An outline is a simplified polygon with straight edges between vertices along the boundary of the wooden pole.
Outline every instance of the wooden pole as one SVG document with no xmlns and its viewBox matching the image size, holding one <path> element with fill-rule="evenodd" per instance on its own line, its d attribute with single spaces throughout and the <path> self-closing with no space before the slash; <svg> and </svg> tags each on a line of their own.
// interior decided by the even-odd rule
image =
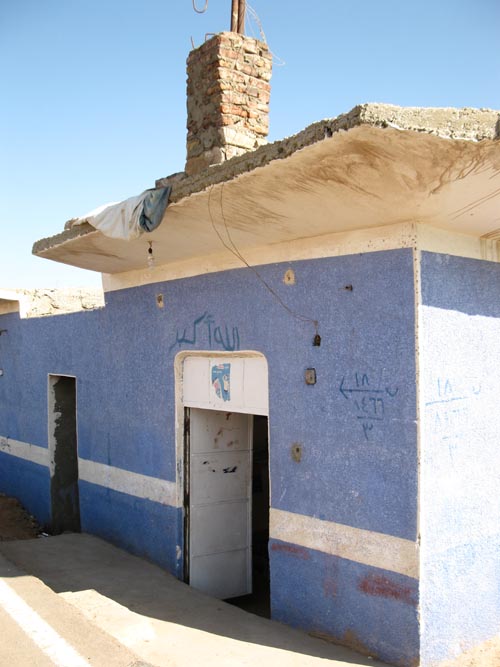
<svg viewBox="0 0 500 667">
<path fill-rule="evenodd" d="M 237 32 L 238 30 L 238 26 L 239 4 L 239 0 L 232 0 L 231 21 L 231 32 Z"/>
<path fill-rule="evenodd" d="M 245 26 L 246 4 L 246 0 L 239 0 L 238 21 L 237 32 L 243 35 L 245 32 Z"/>
</svg>

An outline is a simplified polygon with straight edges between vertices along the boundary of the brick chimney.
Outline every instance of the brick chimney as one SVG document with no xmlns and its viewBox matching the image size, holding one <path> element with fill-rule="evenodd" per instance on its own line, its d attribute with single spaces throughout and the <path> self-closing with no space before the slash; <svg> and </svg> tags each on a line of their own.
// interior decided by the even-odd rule
<svg viewBox="0 0 500 667">
<path fill-rule="evenodd" d="M 191 52 L 187 61 L 187 155 L 185 171 L 189 175 L 195 174 L 209 167 L 256 148 L 266 143 L 269 121 L 270 82 L 272 66 L 272 57 L 266 44 L 254 39 L 235 32 L 225 32 L 216 35 Z"/>
</svg>

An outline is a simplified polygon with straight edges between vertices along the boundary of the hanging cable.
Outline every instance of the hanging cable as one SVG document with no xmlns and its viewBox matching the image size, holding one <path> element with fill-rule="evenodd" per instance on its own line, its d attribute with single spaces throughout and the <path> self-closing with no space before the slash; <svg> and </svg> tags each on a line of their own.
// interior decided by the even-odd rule
<svg viewBox="0 0 500 667">
<path fill-rule="evenodd" d="M 318 320 L 310 318 L 295 311 L 286 304 L 279 295 L 268 283 L 261 275 L 256 268 L 249 264 L 245 258 L 240 252 L 232 239 L 225 217 L 223 209 L 223 195 L 224 181 L 221 185 L 220 206 L 220 210 L 227 237 L 230 244 L 229 246 L 217 228 L 211 210 L 211 197 L 214 186 L 213 184 L 209 190 L 208 203 L 208 210 L 211 223 L 214 230 L 222 244 L 226 249 L 234 255 L 248 268 L 253 272 L 258 279 L 282 307 L 285 310 L 294 318 L 300 321 L 309 323 L 313 325 L 315 330 L 315 341 L 318 337 L 320 341 L 319 332 L 318 334 L 319 324 Z M 319 343 L 314 344 L 319 346 Z"/>
<path fill-rule="evenodd" d="M 196 7 L 196 0 L 192 0 L 192 5 L 195 12 L 199 14 L 202 14 L 206 12 L 208 8 L 208 4 L 209 0 L 205 0 L 205 4 L 203 9 L 201 9 L 201 10 Z"/>
<path fill-rule="evenodd" d="M 246 9 L 253 20 L 256 24 L 258 28 L 260 34 L 260 38 L 264 43 L 268 43 L 267 42 L 266 36 L 263 29 L 262 24 L 258 15 L 254 8 L 247 2 L 246 5 Z"/>
<path fill-rule="evenodd" d="M 247 2 L 246 5 L 246 9 L 251 20 L 247 22 L 252 35 L 255 39 L 259 39 L 255 34 L 253 28 L 252 21 L 255 23 L 259 32 L 261 41 L 267 44 L 267 39 L 263 29 L 262 23 L 257 13 L 253 7 Z M 273 64 L 279 66 L 283 66 L 287 63 L 272 51 L 270 50 L 271 55 L 273 60 Z"/>
</svg>

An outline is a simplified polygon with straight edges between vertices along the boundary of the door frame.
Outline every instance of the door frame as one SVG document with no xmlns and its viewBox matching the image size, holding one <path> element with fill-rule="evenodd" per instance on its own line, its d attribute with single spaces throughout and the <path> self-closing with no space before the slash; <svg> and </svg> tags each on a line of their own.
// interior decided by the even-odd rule
<svg viewBox="0 0 500 667">
<path fill-rule="evenodd" d="M 189 407 L 199 407 L 203 409 L 211 409 L 204 405 L 196 406 L 187 406 L 184 401 L 184 364 L 186 359 L 190 357 L 199 357 L 209 359 L 228 360 L 257 358 L 265 361 L 265 376 L 264 380 L 267 389 L 269 385 L 269 376 L 267 359 L 263 354 L 257 351 L 251 351 L 224 352 L 209 350 L 202 351 L 182 351 L 177 354 L 174 361 L 175 387 L 175 431 L 177 494 L 177 507 L 182 508 L 182 518 L 178 523 L 179 532 L 177 541 L 178 563 L 177 571 L 182 580 L 189 584 L 189 466 L 190 462 L 189 453 L 189 433 L 186 433 L 186 418 L 189 414 Z M 268 418 L 268 441 L 270 449 L 270 434 L 269 401 L 267 398 L 264 411 L 255 412 L 254 408 L 233 410 L 228 404 L 226 411 L 235 411 L 250 415 L 261 414 Z M 269 500 L 271 497 L 271 471 L 269 462 Z M 219 407 L 212 409 L 220 411 L 225 408 Z"/>
<path fill-rule="evenodd" d="M 79 488 L 79 450 L 78 427 L 78 380 L 76 375 L 65 373 L 47 373 L 47 424 L 49 464 L 51 508 L 51 524 L 53 524 L 54 518 L 53 513 L 54 509 L 52 495 L 52 488 L 53 478 L 56 472 L 56 453 L 57 443 L 55 439 L 56 419 L 55 404 L 55 387 L 58 381 L 62 378 L 74 379 L 75 410 L 74 408 L 75 428 L 75 442 L 76 470 L 77 476 L 76 483 L 78 522 L 80 525 L 81 518 L 80 511 Z"/>
</svg>

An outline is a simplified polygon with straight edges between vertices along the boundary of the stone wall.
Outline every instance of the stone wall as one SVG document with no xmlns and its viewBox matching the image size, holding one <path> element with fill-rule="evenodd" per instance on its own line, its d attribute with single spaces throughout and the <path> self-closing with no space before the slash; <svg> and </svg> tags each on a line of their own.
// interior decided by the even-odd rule
<svg viewBox="0 0 500 667">
<path fill-rule="evenodd" d="M 64 288 L 60 289 L 50 288 L 37 288 L 35 289 L 25 289 L 9 290 L 8 298 L 2 298 L 2 291 L 0 291 L 0 314 L 15 312 L 19 312 L 21 318 L 43 317 L 96 309 L 104 307 L 104 294 L 101 288 Z"/>
<path fill-rule="evenodd" d="M 233 157 L 254 149 L 265 143 L 268 132 L 268 122 L 272 57 L 266 44 L 237 33 L 219 33 L 190 53 L 187 62 L 187 131 L 187 150 L 186 173 L 191 174 L 198 173 L 211 165 L 221 163 Z"/>
</svg>

